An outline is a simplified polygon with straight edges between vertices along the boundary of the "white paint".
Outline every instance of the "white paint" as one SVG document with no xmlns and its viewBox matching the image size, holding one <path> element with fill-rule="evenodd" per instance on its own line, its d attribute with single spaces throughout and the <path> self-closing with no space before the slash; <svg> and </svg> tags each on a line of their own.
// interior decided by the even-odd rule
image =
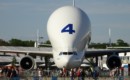
<svg viewBox="0 0 130 80">
<path fill-rule="evenodd" d="M 72 67 L 76 67 L 80 66 L 83 60 L 85 51 L 85 47 L 87 43 L 89 43 L 91 35 L 91 31 L 90 22 L 88 17 L 85 12 L 80 9 L 73 6 L 64 6 L 66 7 L 62 7 L 53 12 L 48 21 L 47 28 L 48 35 L 52 45 L 53 49 L 53 54 L 54 60 L 56 64 L 59 68 L 62 68 L 63 66 L 68 68 Z M 62 33 L 61 31 L 64 27 L 68 25 L 69 24 L 73 24 L 73 30 L 75 30 L 75 32 L 71 34 L 70 34 L 67 32 Z M 70 52 L 75 53 L 78 55 L 71 54 L 73 55 L 58 55 L 63 52 Z"/>
</svg>

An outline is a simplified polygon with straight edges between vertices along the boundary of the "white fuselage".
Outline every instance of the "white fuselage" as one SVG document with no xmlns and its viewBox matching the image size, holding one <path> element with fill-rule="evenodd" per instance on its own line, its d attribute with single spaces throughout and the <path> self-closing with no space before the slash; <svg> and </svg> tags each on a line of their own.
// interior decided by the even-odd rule
<svg viewBox="0 0 130 80">
<path fill-rule="evenodd" d="M 89 43 L 89 42 L 91 38 L 91 31 L 90 22 L 88 17 L 85 12 L 80 9 L 76 7 L 70 6 L 64 6 L 66 7 L 62 7 L 53 12 L 48 21 L 47 28 L 48 35 L 52 45 L 53 49 L 53 55 L 55 63 L 59 68 L 65 67 L 68 68 L 79 67 L 81 64 L 83 60 L 84 56 L 85 50 L 84 50 L 87 43 Z"/>
</svg>

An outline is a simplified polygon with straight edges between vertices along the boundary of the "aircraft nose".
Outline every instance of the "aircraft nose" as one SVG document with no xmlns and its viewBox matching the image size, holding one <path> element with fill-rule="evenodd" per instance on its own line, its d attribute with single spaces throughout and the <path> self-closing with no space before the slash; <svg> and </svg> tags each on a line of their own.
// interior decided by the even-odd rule
<svg viewBox="0 0 130 80">
<path fill-rule="evenodd" d="M 70 59 L 72 58 L 68 57 L 63 57 L 65 58 L 62 58 L 63 67 L 68 67 L 69 65 Z"/>
<path fill-rule="evenodd" d="M 55 58 L 55 62 L 58 68 L 62 68 L 65 67 L 69 69 L 72 68 L 79 66 L 80 66 L 81 62 L 81 59 L 79 57 L 81 56 L 74 52 L 61 52 L 59 56 L 58 54 L 58 58 L 57 56 L 53 56 L 55 57 L 54 60 Z"/>
<path fill-rule="evenodd" d="M 74 68 L 81 62 L 75 61 L 73 56 L 67 56 L 63 58 L 62 57 L 63 66 L 61 67 L 65 67 L 69 69 L 72 68 Z M 78 63 L 77 64 L 77 62 L 78 62 Z"/>
</svg>

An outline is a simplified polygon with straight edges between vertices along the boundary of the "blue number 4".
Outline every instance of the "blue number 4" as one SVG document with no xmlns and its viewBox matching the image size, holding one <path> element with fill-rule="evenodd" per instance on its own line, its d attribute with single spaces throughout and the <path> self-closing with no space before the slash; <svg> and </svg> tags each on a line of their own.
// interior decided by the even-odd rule
<svg viewBox="0 0 130 80">
<path fill-rule="evenodd" d="M 71 34 L 75 33 L 75 30 L 73 30 L 73 24 L 69 24 L 65 26 L 61 31 L 62 33 L 65 32 L 69 32 L 67 33 Z"/>
</svg>

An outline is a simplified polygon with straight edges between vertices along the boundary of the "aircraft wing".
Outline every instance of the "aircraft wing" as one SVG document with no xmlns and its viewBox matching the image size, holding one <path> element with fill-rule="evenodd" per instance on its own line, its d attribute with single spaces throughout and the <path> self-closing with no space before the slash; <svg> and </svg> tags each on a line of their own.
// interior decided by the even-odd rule
<svg viewBox="0 0 130 80">
<path fill-rule="evenodd" d="M 101 56 L 106 55 L 110 55 L 114 54 L 125 53 L 130 52 L 130 49 L 88 49 L 87 51 L 86 49 L 85 56 L 86 58 L 91 57 Z"/>
<path fill-rule="evenodd" d="M 4 52 L 4 54 L 9 53 L 13 53 L 19 55 L 19 54 L 23 54 L 28 55 L 26 54 L 33 56 L 45 56 L 52 57 L 53 56 L 52 53 L 52 48 L 44 47 L 37 48 L 33 47 L 19 47 L 5 46 L 0 46 L 0 50 L 1 56 Z M 87 51 L 86 49 L 85 56 L 86 58 L 91 57 L 99 56 L 108 55 L 116 54 L 130 52 L 130 49 L 88 49 Z"/>
<path fill-rule="evenodd" d="M 5 46 L 0 46 L 0 50 L 1 56 L 3 52 L 4 54 L 9 53 L 13 53 L 19 55 L 19 54 L 23 54 L 28 55 L 26 54 L 33 56 L 45 56 L 52 57 L 52 48 L 43 47 L 45 48 L 43 48 L 39 47 L 41 48 L 29 47 L 19 47 Z"/>
</svg>

